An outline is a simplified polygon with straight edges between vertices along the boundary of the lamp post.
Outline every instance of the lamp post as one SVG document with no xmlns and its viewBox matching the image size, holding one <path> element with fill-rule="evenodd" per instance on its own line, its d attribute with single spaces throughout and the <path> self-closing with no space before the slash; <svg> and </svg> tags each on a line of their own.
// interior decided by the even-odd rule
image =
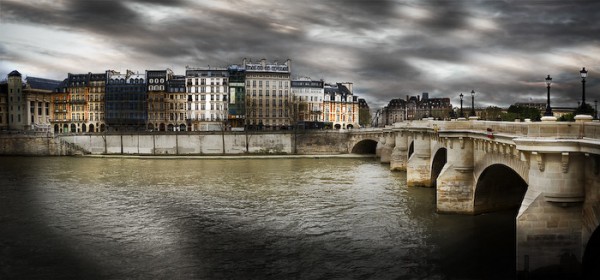
<svg viewBox="0 0 600 280">
<path fill-rule="evenodd" d="M 472 105 L 471 109 L 470 116 L 476 116 L 475 110 L 474 107 L 474 97 L 475 93 L 473 89 L 471 93 L 472 97 Z"/>
<path fill-rule="evenodd" d="M 463 112 L 463 97 L 464 95 L 462 93 L 459 95 L 460 99 L 460 112 L 459 117 L 462 118 L 464 117 Z"/>
<path fill-rule="evenodd" d="M 594 100 L 595 106 L 595 110 L 594 119 L 598 119 L 598 115 L 597 106 L 598 101 L 596 100 Z"/>
<path fill-rule="evenodd" d="M 585 107 L 585 80 L 587 76 L 587 72 L 585 69 L 585 67 L 584 66 L 580 72 L 580 75 L 582 79 L 582 96 L 581 109 L 583 110 Z"/>
<path fill-rule="evenodd" d="M 544 114 L 544 116 L 553 116 L 552 110 L 551 108 L 550 93 L 550 89 L 552 81 L 552 79 L 549 74 L 545 79 L 547 86 L 547 103 L 546 110 Z"/>
</svg>

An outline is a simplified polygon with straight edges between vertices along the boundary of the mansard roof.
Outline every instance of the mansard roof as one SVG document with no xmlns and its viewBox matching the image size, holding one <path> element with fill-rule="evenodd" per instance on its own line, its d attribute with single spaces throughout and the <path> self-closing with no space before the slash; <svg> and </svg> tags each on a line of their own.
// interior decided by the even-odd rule
<svg viewBox="0 0 600 280">
<path fill-rule="evenodd" d="M 61 82 L 62 81 L 48 79 L 33 77 L 27 77 L 26 81 L 27 81 L 28 86 L 32 89 L 37 89 L 53 91 L 57 88 L 58 88 Z"/>
</svg>

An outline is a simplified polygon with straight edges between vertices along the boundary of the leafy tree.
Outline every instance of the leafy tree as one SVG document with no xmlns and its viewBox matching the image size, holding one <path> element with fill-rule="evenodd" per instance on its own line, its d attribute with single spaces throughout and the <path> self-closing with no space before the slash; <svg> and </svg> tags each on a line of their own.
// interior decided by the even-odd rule
<svg viewBox="0 0 600 280">
<path fill-rule="evenodd" d="M 494 121 L 496 121 L 502 118 L 502 109 L 496 106 L 488 106 L 481 114 L 481 118 L 485 120 Z"/>
<path fill-rule="evenodd" d="M 589 103 L 584 103 L 583 105 L 578 107 L 575 111 L 575 115 L 583 114 L 586 115 L 591 115 L 593 116 L 595 111 Z"/>
<path fill-rule="evenodd" d="M 572 113 L 567 113 L 569 114 L 565 114 L 561 116 L 556 120 L 559 121 L 571 121 L 569 122 L 575 121 L 574 119 L 575 115 Z"/>
<path fill-rule="evenodd" d="M 371 123 L 372 116 L 368 108 L 362 108 L 360 109 L 359 110 L 359 125 L 363 126 L 364 127 L 369 126 Z"/>
<path fill-rule="evenodd" d="M 539 109 L 530 107 L 522 106 L 511 105 L 508 109 L 507 113 L 513 113 L 517 115 L 520 120 L 529 119 L 533 121 L 540 121 L 541 119 L 541 113 Z"/>
</svg>

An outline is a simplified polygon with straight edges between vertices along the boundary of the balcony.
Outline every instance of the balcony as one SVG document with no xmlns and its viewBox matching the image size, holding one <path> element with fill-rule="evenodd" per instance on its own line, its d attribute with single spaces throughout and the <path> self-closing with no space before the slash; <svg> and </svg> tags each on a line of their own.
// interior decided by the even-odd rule
<svg viewBox="0 0 600 280">
<path fill-rule="evenodd" d="M 85 104 L 86 102 L 86 100 L 83 100 L 79 99 L 81 100 L 70 100 L 70 103 L 73 104 Z"/>
</svg>

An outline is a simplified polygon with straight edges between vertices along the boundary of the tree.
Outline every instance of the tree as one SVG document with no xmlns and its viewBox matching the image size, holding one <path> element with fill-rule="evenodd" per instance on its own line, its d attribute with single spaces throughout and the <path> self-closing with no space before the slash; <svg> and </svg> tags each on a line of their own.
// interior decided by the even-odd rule
<svg viewBox="0 0 600 280">
<path fill-rule="evenodd" d="M 541 113 L 539 109 L 525 106 L 521 106 L 511 105 L 506 112 L 516 114 L 518 118 L 522 120 L 527 119 L 529 119 L 533 121 L 540 121 L 541 119 Z"/>
<path fill-rule="evenodd" d="M 297 146 L 298 122 L 302 120 L 300 118 L 301 112 L 304 112 L 308 106 L 307 102 L 299 100 L 296 96 L 292 96 L 291 101 L 286 100 L 285 105 L 285 109 L 286 115 L 292 127 L 294 136 L 293 153 L 296 154 L 297 152 Z"/>
<path fill-rule="evenodd" d="M 361 127 L 365 127 L 371 125 L 371 121 L 372 117 L 369 109 L 367 108 L 363 108 L 359 109 L 359 124 Z"/>
<path fill-rule="evenodd" d="M 565 114 L 561 116 L 556 120 L 559 121 L 568 121 L 570 122 L 575 121 L 574 117 L 576 116 L 572 113 L 567 113 L 569 114 Z"/>
<path fill-rule="evenodd" d="M 502 109 L 496 106 L 488 106 L 481 114 L 481 118 L 485 120 L 494 121 L 496 121 L 502 119 Z"/>
<path fill-rule="evenodd" d="M 589 103 L 584 103 L 583 105 L 578 107 L 575 111 L 575 115 L 593 115 L 595 111 Z"/>
</svg>

